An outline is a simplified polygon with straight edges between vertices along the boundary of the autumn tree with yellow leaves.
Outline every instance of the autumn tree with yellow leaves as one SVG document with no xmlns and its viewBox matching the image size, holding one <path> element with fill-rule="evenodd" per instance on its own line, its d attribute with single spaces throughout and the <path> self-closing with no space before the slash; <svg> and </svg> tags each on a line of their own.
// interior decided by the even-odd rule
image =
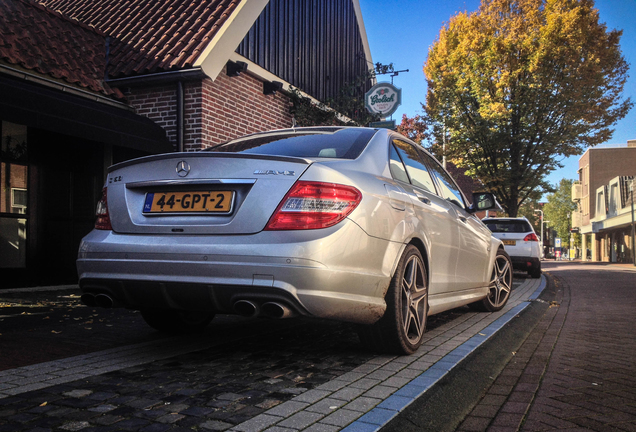
<svg viewBox="0 0 636 432">
<path fill-rule="evenodd" d="M 424 68 L 428 86 L 425 110 L 429 121 L 437 126 L 431 129 L 438 144 L 446 133 L 446 156 L 458 166 L 469 168 L 469 173 L 480 179 L 487 189 L 495 193 L 505 211 L 511 216 L 516 216 L 520 205 L 549 189 L 545 176 L 557 168 L 563 157 L 582 153 L 585 148 L 605 142 L 611 138 L 614 124 L 626 115 L 633 103 L 621 96 L 628 74 L 628 65 L 623 57 L 619 44 L 622 30 L 610 30 L 601 22 L 592 0 L 482 0 L 480 7 L 475 13 L 459 12 L 441 30 L 437 39 L 430 49 Z"/>
</svg>

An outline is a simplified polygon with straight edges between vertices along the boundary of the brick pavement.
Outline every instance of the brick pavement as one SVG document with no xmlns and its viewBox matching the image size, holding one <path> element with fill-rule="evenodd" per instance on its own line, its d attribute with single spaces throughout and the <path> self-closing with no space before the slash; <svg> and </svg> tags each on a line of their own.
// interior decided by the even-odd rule
<svg viewBox="0 0 636 432">
<path fill-rule="evenodd" d="M 636 274 L 633 267 L 612 266 L 612 272 L 603 271 L 607 266 L 569 264 L 569 266 L 556 265 L 551 273 L 556 287 L 556 297 L 545 314 L 515 355 L 457 430 L 461 432 L 489 431 L 494 432 L 564 430 L 571 431 L 636 431 L 636 324 L 633 317 L 636 306 Z"/>
<path fill-rule="evenodd" d="M 412 356 L 396 357 L 375 355 L 356 350 L 357 343 L 333 324 L 317 325 L 300 321 L 295 328 L 298 338 L 285 334 L 292 341 L 268 339 L 267 346 L 259 345 L 259 336 L 215 346 L 188 346 L 187 339 L 153 342 L 111 350 L 106 353 L 85 356 L 4 371 L 0 376 L 0 432 L 26 430 L 138 431 L 227 430 L 244 432 L 323 431 L 345 430 L 349 432 L 378 430 L 496 332 L 528 304 L 527 300 L 542 287 L 539 280 L 527 280 L 515 289 L 508 305 L 501 312 L 490 314 L 466 312 L 451 321 L 427 332 L 424 345 Z M 168 358 L 167 353 L 181 347 L 188 353 Z M 340 331 L 341 338 L 334 338 L 329 330 Z"/>
</svg>

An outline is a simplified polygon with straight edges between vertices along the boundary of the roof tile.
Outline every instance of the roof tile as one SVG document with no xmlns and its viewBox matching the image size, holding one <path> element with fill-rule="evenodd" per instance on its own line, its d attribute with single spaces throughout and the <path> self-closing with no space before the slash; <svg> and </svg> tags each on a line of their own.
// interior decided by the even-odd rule
<svg viewBox="0 0 636 432">
<path fill-rule="evenodd" d="M 0 0 L 0 37 L 0 61 L 27 69 L 53 78 L 60 79 L 88 90 L 119 98 L 124 98 L 119 90 L 110 88 L 103 80 L 106 65 L 105 52 L 105 35 L 95 29 L 50 10 L 35 2 L 27 0 Z"/>
<path fill-rule="evenodd" d="M 191 67 L 200 54 L 242 0 L 43 0 L 39 0 L 42 4 L 89 25 L 114 38 L 109 65 L 109 75 L 114 78 L 186 68 Z"/>
</svg>

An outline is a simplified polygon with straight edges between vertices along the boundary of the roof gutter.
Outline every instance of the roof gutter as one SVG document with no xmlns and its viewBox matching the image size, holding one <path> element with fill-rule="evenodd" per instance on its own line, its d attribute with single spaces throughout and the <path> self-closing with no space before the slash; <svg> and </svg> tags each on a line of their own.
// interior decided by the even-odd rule
<svg viewBox="0 0 636 432">
<path fill-rule="evenodd" d="M 206 76 L 200 67 L 174 71 L 155 73 L 122 78 L 111 79 L 105 80 L 109 85 L 120 88 L 125 87 L 131 87 L 151 85 L 159 85 L 177 82 L 202 79 Z"/>
<path fill-rule="evenodd" d="M 124 103 L 108 97 L 67 84 L 51 79 L 47 78 L 16 68 L 4 64 L 0 64 L 0 71 L 16 78 L 42 85 L 51 88 L 79 96 L 94 101 L 130 111 L 134 111 L 132 107 Z"/>
</svg>

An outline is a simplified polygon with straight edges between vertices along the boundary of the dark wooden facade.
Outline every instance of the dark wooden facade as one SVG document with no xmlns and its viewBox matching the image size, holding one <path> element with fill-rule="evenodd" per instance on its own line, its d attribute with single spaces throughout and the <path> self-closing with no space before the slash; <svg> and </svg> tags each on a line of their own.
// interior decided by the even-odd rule
<svg viewBox="0 0 636 432">
<path fill-rule="evenodd" d="M 271 0 L 237 49 L 237 53 L 243 56 L 310 95 L 320 100 L 336 97 L 343 86 L 353 82 L 374 66 L 367 61 L 352 0 Z"/>
</svg>

